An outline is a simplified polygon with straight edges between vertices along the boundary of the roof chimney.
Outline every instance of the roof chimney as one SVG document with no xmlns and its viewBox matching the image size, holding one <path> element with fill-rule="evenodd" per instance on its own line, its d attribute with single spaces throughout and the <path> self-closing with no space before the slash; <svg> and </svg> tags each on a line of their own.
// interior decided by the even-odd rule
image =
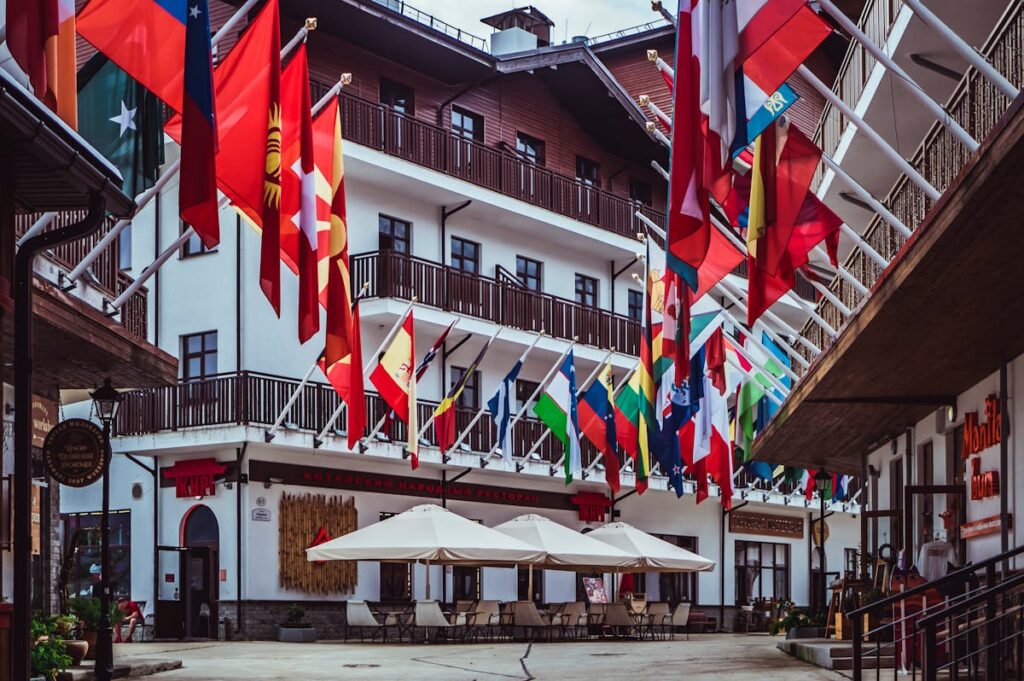
<svg viewBox="0 0 1024 681">
<path fill-rule="evenodd" d="M 482 23 L 492 26 L 496 29 L 491 38 L 491 53 L 497 55 L 526 51 L 550 45 L 551 29 L 555 24 L 534 6 L 525 6 L 482 19 Z"/>
</svg>

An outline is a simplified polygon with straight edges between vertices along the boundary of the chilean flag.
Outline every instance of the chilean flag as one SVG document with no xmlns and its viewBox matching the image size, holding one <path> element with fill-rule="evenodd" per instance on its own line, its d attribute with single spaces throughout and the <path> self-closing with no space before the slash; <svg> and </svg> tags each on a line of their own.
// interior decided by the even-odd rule
<svg viewBox="0 0 1024 681">
<path fill-rule="evenodd" d="M 215 248 L 219 242 L 219 217 L 215 160 L 218 147 L 218 141 L 213 89 L 210 21 L 207 0 L 189 0 L 184 58 L 184 91 L 182 101 L 182 119 L 181 168 L 179 190 L 179 209 L 181 218 L 193 228 L 207 248 Z"/>
</svg>

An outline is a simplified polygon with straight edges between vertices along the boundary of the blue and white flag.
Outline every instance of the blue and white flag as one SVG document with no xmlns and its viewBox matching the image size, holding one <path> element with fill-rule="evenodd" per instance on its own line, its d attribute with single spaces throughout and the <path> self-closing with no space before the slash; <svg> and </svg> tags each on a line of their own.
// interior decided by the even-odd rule
<svg viewBox="0 0 1024 681">
<path fill-rule="evenodd" d="M 497 428 L 497 441 L 501 449 L 503 460 L 512 461 L 512 430 L 510 426 L 512 418 L 512 400 L 518 375 L 523 365 L 523 361 L 521 357 L 499 384 L 496 391 L 487 403 L 489 413 Z"/>
</svg>

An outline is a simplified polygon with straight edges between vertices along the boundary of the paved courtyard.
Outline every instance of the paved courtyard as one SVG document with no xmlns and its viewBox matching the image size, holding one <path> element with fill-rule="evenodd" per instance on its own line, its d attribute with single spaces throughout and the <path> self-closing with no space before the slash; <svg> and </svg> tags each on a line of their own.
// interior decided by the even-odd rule
<svg viewBox="0 0 1024 681">
<path fill-rule="evenodd" d="M 699 681 L 727 678 L 732 681 L 837 681 L 841 676 L 794 659 L 775 648 L 776 639 L 765 635 L 740 635 L 722 634 L 694 636 L 689 640 L 663 642 L 608 641 L 537 644 L 514 643 L 466 645 L 392 645 L 327 642 L 311 644 L 291 644 L 268 642 L 198 643 L 157 643 L 118 645 L 114 652 L 119 664 L 135 660 L 181 659 L 183 667 L 154 676 L 154 681 L 173 681 L 282 679 L 386 681 L 398 679 L 461 681 L 514 679 L 524 681 L 535 679 L 602 681 L 665 677 Z"/>
</svg>

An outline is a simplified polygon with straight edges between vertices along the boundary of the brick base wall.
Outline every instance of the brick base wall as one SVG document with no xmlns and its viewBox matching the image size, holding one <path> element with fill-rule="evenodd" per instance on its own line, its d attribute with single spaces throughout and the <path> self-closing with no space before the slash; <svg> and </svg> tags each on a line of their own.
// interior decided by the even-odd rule
<svg viewBox="0 0 1024 681">
<path fill-rule="evenodd" d="M 241 604 L 241 621 L 239 617 L 239 603 L 235 601 L 219 601 L 219 614 L 229 622 L 230 637 L 234 639 L 259 640 L 277 640 L 278 625 L 286 619 L 288 609 L 293 605 L 292 601 L 247 601 Z M 339 639 L 343 637 L 346 611 L 345 601 L 304 601 L 296 604 L 305 612 L 305 620 L 313 626 L 321 639 Z"/>
</svg>

